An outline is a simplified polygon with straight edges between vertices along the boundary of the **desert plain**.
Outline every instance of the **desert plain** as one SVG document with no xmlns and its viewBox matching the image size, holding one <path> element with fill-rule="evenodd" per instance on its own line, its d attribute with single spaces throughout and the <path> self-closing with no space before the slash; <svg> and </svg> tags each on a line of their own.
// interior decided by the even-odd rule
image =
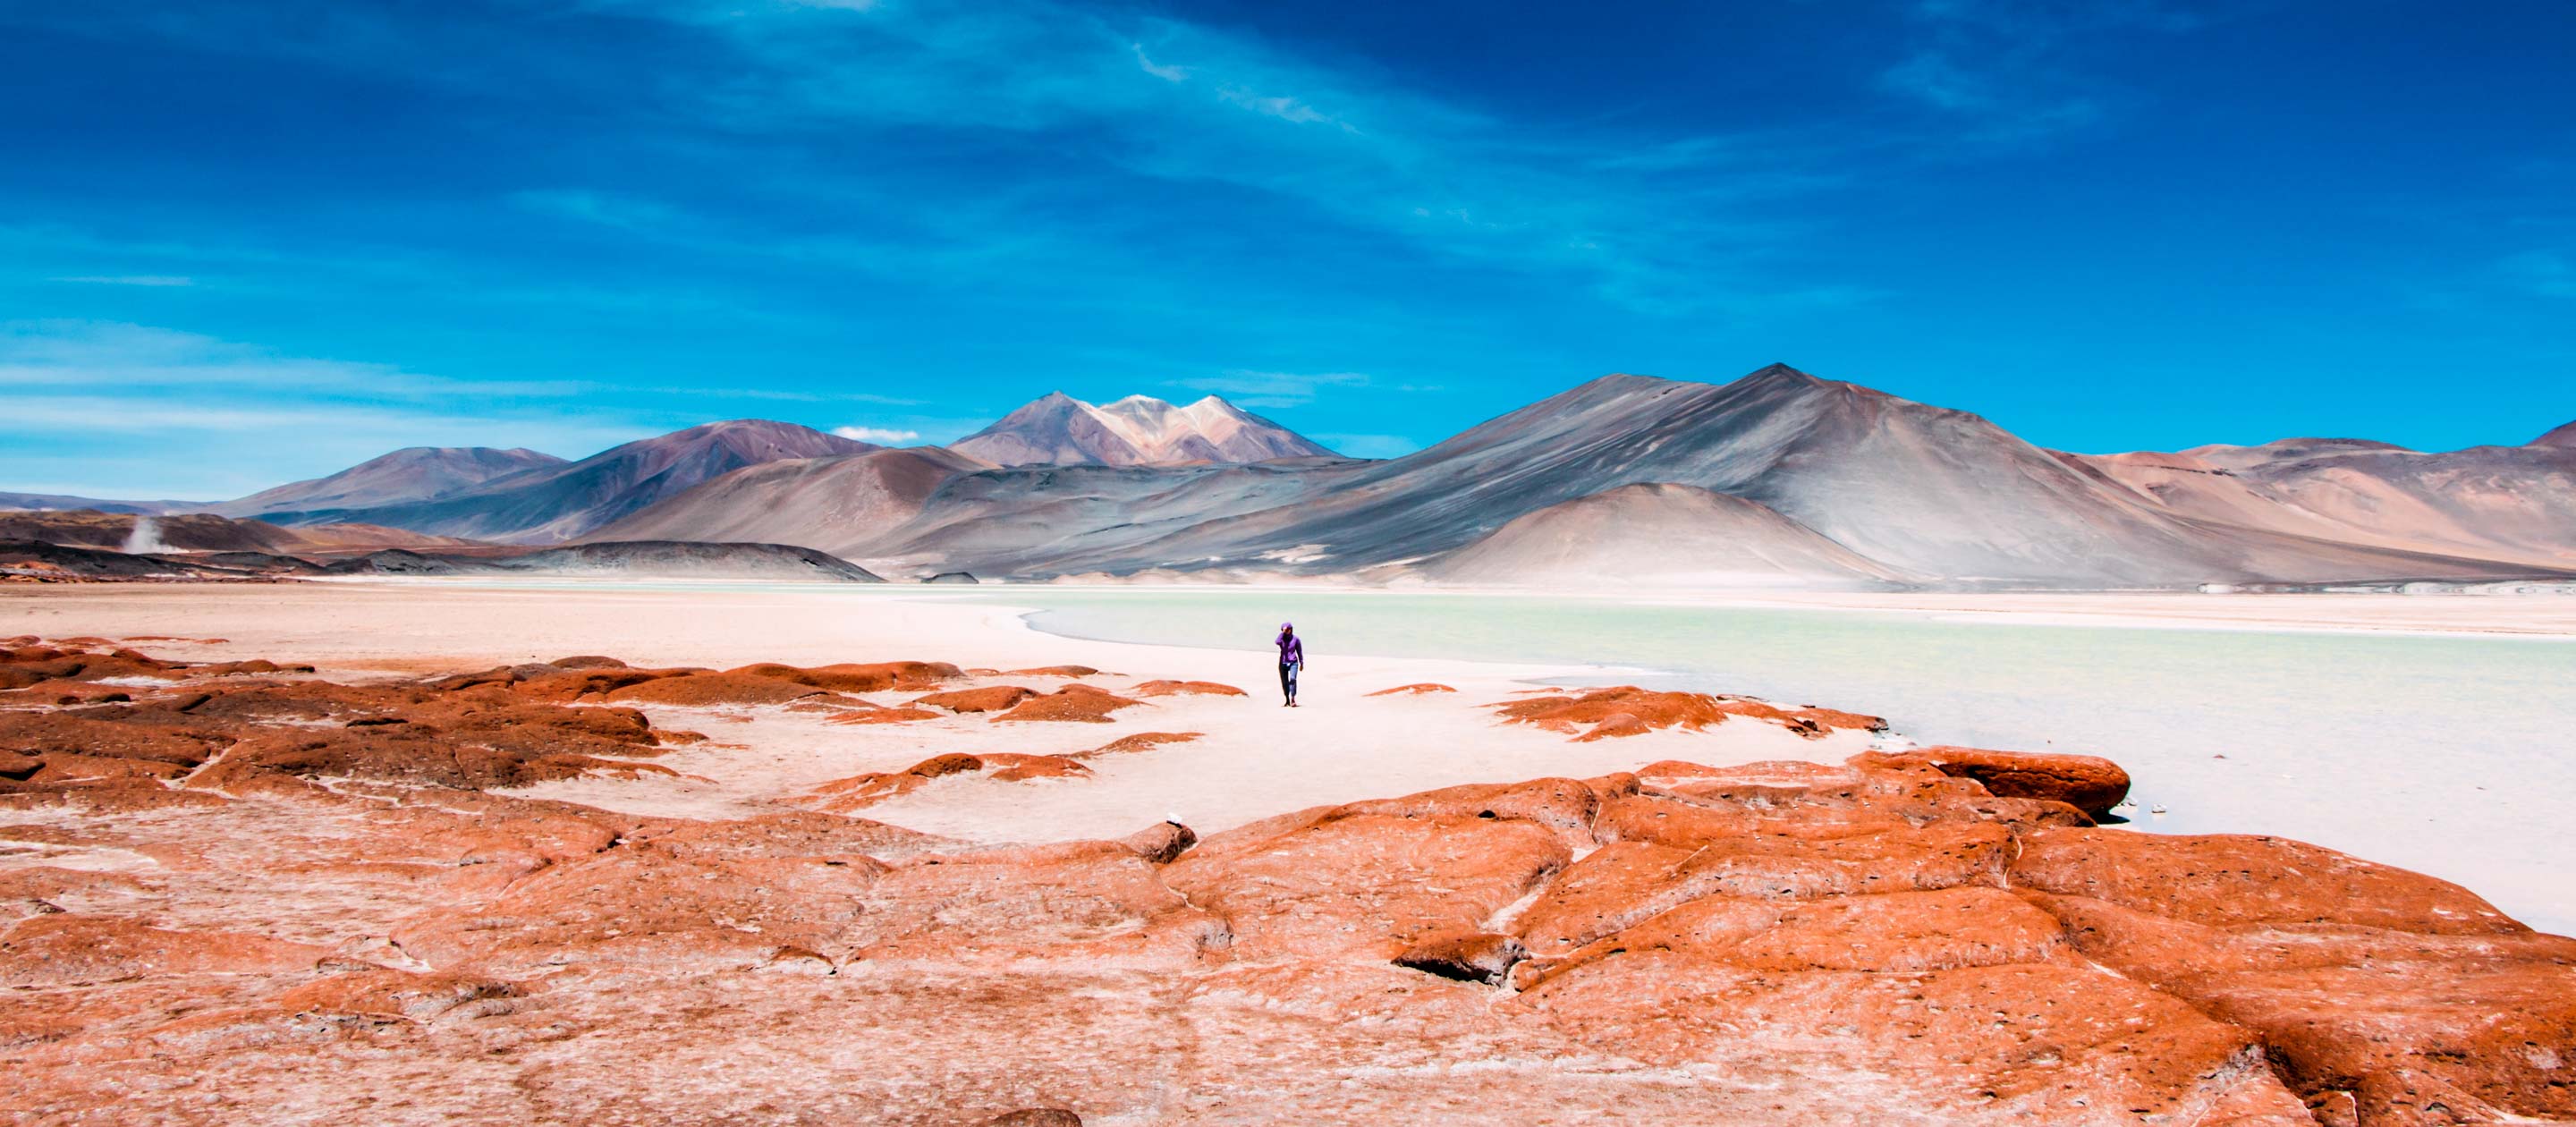
<svg viewBox="0 0 2576 1127">
<path fill-rule="evenodd" d="M 2532 931 L 2461 886 L 2281 837 L 2153 834 L 2104 825 L 2130 779 L 2090 756 L 1910 747 L 1827 703 L 1556 685 L 1582 669 L 1319 654 L 1296 711 L 1279 708 L 1264 655 L 1077 640 L 1031 631 L 1010 607 L 920 593 L 847 601 L 745 590 L 506 589 L 394 583 L 92 585 L 0 592 L 9 755 L 0 777 L 0 1100 L 20 1122 L 1068 1123 L 1479 1122 L 2396 1124 L 2536 1121 L 2576 1116 L 2576 941 Z M 2140 614 L 2155 605 L 2102 600 L 2004 608 L 2015 614 Z M 2392 600 L 2377 628 L 2421 628 Z"/>
</svg>

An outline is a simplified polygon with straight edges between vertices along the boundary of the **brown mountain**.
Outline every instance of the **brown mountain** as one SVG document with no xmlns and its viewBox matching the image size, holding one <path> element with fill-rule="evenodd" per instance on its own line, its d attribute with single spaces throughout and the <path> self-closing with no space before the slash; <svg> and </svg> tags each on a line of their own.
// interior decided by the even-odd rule
<svg viewBox="0 0 2576 1127">
<path fill-rule="evenodd" d="M 2081 458 L 2082 462 L 2171 512 L 2215 523 L 2418 552 L 2472 557 L 2554 568 L 2576 568 L 2576 434 L 2564 427 L 2525 447 L 2484 446 L 2446 452 L 2422 452 L 2384 443 L 2344 439 L 2289 439 L 2257 446 L 2209 446 L 2173 454 L 2143 453 Z"/>
<path fill-rule="evenodd" d="M 411 447 L 392 452 L 324 477 L 287 484 L 207 507 L 211 511 L 232 517 L 383 506 L 434 500 L 527 470 L 566 464 L 561 457 L 525 449 Z"/>
<path fill-rule="evenodd" d="M 1627 485 L 1544 508 L 1515 518 L 1490 535 L 1424 566 L 1425 577 L 1452 583 L 1563 587 L 1890 587 L 1913 577 L 1865 558 L 1757 502 L 1692 486 L 1647 483 Z"/>
<path fill-rule="evenodd" d="M 290 528 L 259 520 L 237 519 L 204 513 L 157 515 L 70 510 L 66 511 L 0 511 L 0 539 L 32 541 L 51 545 L 132 552 L 204 553 L 249 552 L 280 554 L 327 554 L 395 547 L 463 547 L 472 542 L 377 526 L 349 524 L 327 524 Z"/>
<path fill-rule="evenodd" d="M 868 543 L 915 516 L 935 490 L 954 474 L 989 468 L 989 464 L 937 447 L 877 450 L 846 456 L 765 462 L 735 470 L 604 527 L 591 535 L 592 540 L 718 540 L 790 544 L 841 555 Z"/>
<path fill-rule="evenodd" d="M 576 462 L 534 467 L 429 501 L 272 515 L 285 523 L 354 522 L 381 524 L 438 534 L 517 543 L 557 543 L 580 538 L 622 518 L 728 472 L 763 462 L 862 453 L 879 447 L 791 424 L 760 419 L 707 424 L 619 446 Z"/>
</svg>

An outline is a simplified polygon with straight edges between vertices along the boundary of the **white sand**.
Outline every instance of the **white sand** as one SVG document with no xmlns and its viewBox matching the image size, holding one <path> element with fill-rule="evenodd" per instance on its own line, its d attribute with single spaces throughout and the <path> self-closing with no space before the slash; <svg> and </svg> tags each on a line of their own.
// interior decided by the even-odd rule
<svg viewBox="0 0 2576 1127">
<path fill-rule="evenodd" d="M 0 590 L 0 635 L 224 638 L 225 644 L 137 642 L 146 652 L 181 657 L 260 657 L 316 663 L 325 674 L 432 673 L 595 653 L 642 665 L 802 664 L 917 659 L 1004 670 L 1075 663 L 1108 671 L 1085 682 L 1115 691 L 1152 678 L 1211 680 L 1243 687 L 1250 697 L 1170 696 L 1116 714 L 1115 723 L 995 723 L 969 715 L 906 724 L 842 726 L 780 708 L 649 709 L 657 725 L 705 732 L 711 740 L 653 760 L 688 777 L 596 778 L 532 787 L 522 793 L 644 813 L 725 817 L 769 810 L 825 781 L 906 767 L 940 753 L 1076 754 L 1135 732 L 1202 732 L 1197 741 L 1092 758 L 1093 777 L 1010 783 L 957 776 L 859 813 L 901 826 L 981 841 L 1039 841 L 1123 835 L 1170 816 L 1206 834 L 1275 813 L 1466 783 L 1597 775 L 1671 758 L 1715 764 L 1798 757 L 1833 763 L 1868 746 L 1859 732 L 1812 741 L 1756 721 L 1580 744 L 1546 730 L 1497 723 L 1486 706 L 1551 678 L 1599 670 L 1317 654 L 1302 680 L 1300 709 L 1279 708 L 1274 668 L 1265 654 L 1071 640 L 1029 630 L 1012 610 L 899 587 L 870 593 L 635 589 L 496 589 L 416 581 L 251 586 L 89 585 Z M 1367 693 L 1422 681 L 1451 685 L 1458 693 L 1373 698 Z M 1003 676 L 972 682 L 1052 689 L 1062 680 Z M 868 699 L 891 705 L 916 694 L 880 693 Z"/>
</svg>

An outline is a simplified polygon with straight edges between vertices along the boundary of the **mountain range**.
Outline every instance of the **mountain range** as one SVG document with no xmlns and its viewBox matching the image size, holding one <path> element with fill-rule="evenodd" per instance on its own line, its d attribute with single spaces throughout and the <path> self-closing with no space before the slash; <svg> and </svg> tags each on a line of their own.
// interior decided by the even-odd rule
<svg viewBox="0 0 2576 1127">
<path fill-rule="evenodd" d="M 1566 586 L 1991 586 L 2081 589 L 2576 577 L 2576 423 L 2522 446 L 2428 453 L 2357 439 L 2291 439 L 2260 446 L 2088 455 L 2040 449 L 1980 417 L 1773 365 L 1724 385 L 1613 374 L 1504 415 L 1408 457 L 1352 460 L 1214 396 L 1183 407 L 1139 395 L 1100 406 L 1052 393 L 952 446 L 887 449 L 780 422 L 742 421 L 695 427 L 568 462 L 529 451 L 415 449 L 208 509 L 290 525 L 358 524 L 527 545 L 640 541 L 747 541 L 816 549 L 897 576 L 954 571 L 1027 579 L 1083 575 L 1346 576 L 1363 580 Z"/>
</svg>

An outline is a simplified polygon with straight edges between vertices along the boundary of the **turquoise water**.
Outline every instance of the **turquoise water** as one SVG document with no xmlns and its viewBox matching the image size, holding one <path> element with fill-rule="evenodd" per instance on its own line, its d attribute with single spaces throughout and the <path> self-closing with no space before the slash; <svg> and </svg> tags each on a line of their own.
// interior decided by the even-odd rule
<svg viewBox="0 0 2576 1127">
<path fill-rule="evenodd" d="M 1295 619 L 1317 663 L 1343 653 L 1622 666 L 1604 681 L 1743 693 L 1883 715 L 1915 742 L 2100 753 L 2121 762 L 2136 777 L 2134 825 L 2152 831 L 2265 833 L 2299 838 L 2462 882 L 2537 927 L 2576 932 L 2576 823 L 2562 807 L 2576 796 L 2576 644 L 2564 639 L 2017 624 L 1918 613 L 1678 606 L 1538 597 L 1151 589 L 1118 591 L 1017 588 L 971 598 L 1036 609 L 1033 626 L 1074 637 L 1262 651 L 1281 619 Z"/>
</svg>

